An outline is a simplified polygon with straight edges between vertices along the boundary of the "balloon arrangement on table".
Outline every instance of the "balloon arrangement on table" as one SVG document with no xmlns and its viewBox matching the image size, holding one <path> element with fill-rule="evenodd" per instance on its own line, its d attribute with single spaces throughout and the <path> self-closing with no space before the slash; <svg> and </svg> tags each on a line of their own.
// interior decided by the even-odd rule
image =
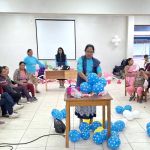
<svg viewBox="0 0 150 150">
<path fill-rule="evenodd" d="M 81 83 L 80 87 L 80 91 L 85 94 L 93 93 L 98 95 L 100 93 L 104 92 L 104 87 L 106 86 L 107 82 L 105 78 L 99 77 L 98 76 L 96 73 L 90 73 L 89 75 L 88 73 L 87 80 L 89 81 Z"/>
<path fill-rule="evenodd" d="M 150 137 L 150 122 L 148 122 L 146 126 L 147 135 Z"/>
<path fill-rule="evenodd" d="M 90 138 L 90 131 L 94 131 L 94 133 L 92 137 L 94 144 L 95 142 L 98 146 L 99 145 L 108 140 L 107 143 L 108 147 L 113 150 L 119 148 L 121 141 L 119 137 L 119 132 L 123 131 L 124 127 L 125 129 L 126 123 L 122 120 L 117 120 L 116 122 L 112 123 L 111 124 L 111 135 L 109 139 L 107 137 L 108 132 L 107 129 L 103 129 L 102 124 L 102 123 L 98 121 L 94 121 L 91 125 L 86 122 L 84 122 L 80 123 L 79 128 L 80 131 L 74 130 L 70 130 L 69 134 L 69 138 L 71 142 L 78 142 L 80 139 L 87 140 Z"/>
<path fill-rule="evenodd" d="M 128 120 L 132 120 L 140 117 L 140 112 L 137 110 L 132 111 L 132 106 L 130 105 L 125 105 L 127 106 L 122 107 L 124 106 L 116 106 L 115 109 L 116 113 L 120 114 L 124 114 L 122 115 Z"/>
<path fill-rule="evenodd" d="M 66 118 L 66 109 L 65 108 L 60 111 L 58 109 L 54 109 L 51 111 L 51 115 L 52 115 L 54 119 L 58 119 L 61 120 L 65 118 Z"/>
</svg>

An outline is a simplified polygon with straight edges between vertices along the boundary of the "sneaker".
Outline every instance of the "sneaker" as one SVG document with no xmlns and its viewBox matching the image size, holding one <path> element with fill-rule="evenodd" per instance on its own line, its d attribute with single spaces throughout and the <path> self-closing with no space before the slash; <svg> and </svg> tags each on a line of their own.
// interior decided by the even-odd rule
<svg viewBox="0 0 150 150">
<path fill-rule="evenodd" d="M 36 97 L 32 97 L 33 102 L 34 101 L 37 101 L 37 98 Z"/>
<path fill-rule="evenodd" d="M 2 115 L 2 117 L 9 118 L 9 114 L 4 114 L 6 115 Z"/>
<path fill-rule="evenodd" d="M 40 93 L 40 91 L 36 90 L 36 93 Z"/>
<path fill-rule="evenodd" d="M 5 123 L 4 121 L 0 121 L 0 125 L 2 124 L 6 124 Z"/>
<path fill-rule="evenodd" d="M 65 86 L 64 85 L 60 85 L 59 89 L 60 88 L 65 88 Z"/>
<path fill-rule="evenodd" d="M 129 100 L 130 101 L 132 101 L 135 97 L 135 95 L 132 95 Z"/>
<path fill-rule="evenodd" d="M 25 106 L 21 104 L 15 104 L 13 107 L 14 112 L 16 110 L 17 110 L 21 109 Z"/>
<path fill-rule="evenodd" d="M 17 118 L 19 117 L 19 114 L 17 113 L 13 113 L 10 115 L 9 116 L 10 119 Z"/>
<path fill-rule="evenodd" d="M 18 102 L 23 103 L 27 103 L 27 99 L 22 99 Z"/>
<path fill-rule="evenodd" d="M 29 102 L 30 103 L 34 101 L 32 100 L 34 99 L 30 98 L 27 100 L 27 104 Z"/>
</svg>

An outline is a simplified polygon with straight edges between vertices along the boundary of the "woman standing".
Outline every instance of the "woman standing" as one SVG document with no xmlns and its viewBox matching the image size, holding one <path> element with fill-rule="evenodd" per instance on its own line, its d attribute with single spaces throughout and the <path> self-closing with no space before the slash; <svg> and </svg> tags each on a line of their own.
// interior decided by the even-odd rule
<svg viewBox="0 0 150 150">
<path fill-rule="evenodd" d="M 67 59 L 65 54 L 63 48 L 59 47 L 56 55 L 55 54 L 56 62 L 56 66 L 58 67 L 62 67 L 67 65 Z M 60 88 L 64 88 L 64 81 L 66 80 L 60 79 L 59 80 Z"/>
<path fill-rule="evenodd" d="M 87 80 L 87 75 L 90 73 L 95 73 L 100 77 L 102 75 L 102 71 L 100 65 L 100 61 L 97 59 L 93 57 L 94 51 L 95 50 L 93 45 L 89 44 L 85 47 L 85 55 L 80 57 L 78 60 L 77 65 L 78 76 L 77 77 L 77 87 L 79 87 L 82 82 L 86 82 Z M 82 119 L 88 119 L 92 120 L 90 121 L 92 124 L 93 118 L 94 117 L 96 117 L 96 107 L 94 106 L 77 106 L 75 110 L 75 113 L 78 118 L 80 118 L 81 123 L 82 121 Z"/>
</svg>

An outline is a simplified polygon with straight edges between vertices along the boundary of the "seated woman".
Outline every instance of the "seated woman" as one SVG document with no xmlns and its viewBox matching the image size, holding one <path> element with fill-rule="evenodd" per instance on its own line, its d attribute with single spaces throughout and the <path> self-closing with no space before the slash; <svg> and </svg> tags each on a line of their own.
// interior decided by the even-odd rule
<svg viewBox="0 0 150 150">
<path fill-rule="evenodd" d="M 14 103 L 12 98 L 9 94 L 5 92 L 5 93 L 2 94 L 0 100 L 0 104 L 2 112 L 2 117 L 17 118 L 19 117 L 19 114 L 13 111 L 13 109 Z"/>
<path fill-rule="evenodd" d="M 14 82 L 18 84 L 19 86 L 23 86 L 27 88 L 31 93 L 32 95 L 32 99 L 37 100 L 37 98 L 35 96 L 35 92 L 34 85 L 28 81 L 31 79 L 29 79 L 29 75 L 26 70 L 25 68 L 25 64 L 22 60 L 19 64 L 19 69 L 16 69 L 14 73 L 13 78 Z"/>
<path fill-rule="evenodd" d="M 26 87 L 22 86 L 23 85 L 19 86 L 17 85 L 19 84 L 13 84 L 11 80 L 8 75 L 9 75 L 9 68 L 7 66 L 3 66 L 2 69 L 1 73 L 0 71 L 1 77 L 2 78 L 0 78 L 2 82 L 1 83 L 3 90 L 11 95 L 13 98 L 14 99 L 15 99 L 17 94 L 18 96 L 18 100 L 19 102 L 20 97 L 21 99 L 21 94 L 25 95 L 25 96 L 27 99 L 28 103 L 33 101 L 32 97 L 30 96 L 29 92 Z M 22 108 L 23 108 L 23 105 L 19 104 Z M 13 97 L 14 95 L 15 93 L 15 97 Z M 18 103 L 17 101 L 17 105 Z"/>
<path fill-rule="evenodd" d="M 2 93 L 5 92 L 7 92 L 13 99 L 15 104 L 18 104 L 21 97 L 21 94 L 16 92 L 8 83 L 5 76 L 6 74 L 6 69 L 5 71 L 4 67 L 0 67 L 0 85 L 2 89 Z"/>
<path fill-rule="evenodd" d="M 136 91 L 137 95 L 137 102 L 140 102 L 141 104 L 142 100 L 142 96 L 144 89 L 144 84 L 145 80 L 148 80 L 148 76 L 146 74 L 144 70 L 144 68 L 140 68 L 136 76 L 135 75 L 135 79 L 134 84 L 127 87 L 126 88 L 127 91 L 130 96 L 130 101 L 131 100 L 133 100 L 134 96 L 135 96 L 134 94 Z M 131 99 L 131 98 L 132 96 L 133 98 Z"/>
</svg>

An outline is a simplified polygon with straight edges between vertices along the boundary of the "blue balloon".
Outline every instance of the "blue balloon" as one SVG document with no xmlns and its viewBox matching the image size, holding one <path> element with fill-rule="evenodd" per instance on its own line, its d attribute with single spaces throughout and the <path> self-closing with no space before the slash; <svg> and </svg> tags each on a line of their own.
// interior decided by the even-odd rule
<svg viewBox="0 0 150 150">
<path fill-rule="evenodd" d="M 51 112 L 51 114 L 53 117 L 54 118 L 61 120 L 63 119 L 63 116 L 61 112 L 57 109 L 53 109 Z"/>
<path fill-rule="evenodd" d="M 80 140 L 81 136 L 80 132 L 76 130 L 70 130 L 69 135 L 69 137 L 70 141 L 75 143 L 76 142 Z"/>
<path fill-rule="evenodd" d="M 92 85 L 93 85 L 99 81 L 99 78 L 97 74 L 95 73 L 89 73 L 87 77 L 88 83 Z"/>
<path fill-rule="evenodd" d="M 92 130 L 93 131 L 99 127 L 103 126 L 102 125 L 99 121 L 95 121 L 91 124 L 91 128 Z"/>
<path fill-rule="evenodd" d="M 66 118 L 66 109 L 65 108 L 60 111 L 62 114 L 63 118 Z"/>
<path fill-rule="evenodd" d="M 111 131 L 111 136 L 117 136 L 119 139 L 119 133 L 116 131 Z"/>
<path fill-rule="evenodd" d="M 91 92 L 92 92 L 92 88 L 90 84 L 86 82 L 82 82 L 84 83 L 81 83 L 80 87 L 80 91 L 87 94 Z"/>
<path fill-rule="evenodd" d="M 115 124 L 113 122 L 111 125 L 111 131 L 117 131 L 117 128 Z"/>
<path fill-rule="evenodd" d="M 108 133 L 107 129 L 105 129 L 100 132 L 104 141 L 107 140 L 108 134 Z"/>
<path fill-rule="evenodd" d="M 81 133 L 81 138 L 84 140 L 88 140 L 90 137 L 90 131 L 84 131 L 82 132 Z"/>
<path fill-rule="evenodd" d="M 115 122 L 114 125 L 114 131 L 120 132 L 123 131 L 124 127 L 125 129 L 125 123 L 121 120 L 119 120 Z"/>
<path fill-rule="evenodd" d="M 85 131 L 89 131 L 90 129 L 90 125 L 89 124 L 85 122 L 81 122 L 79 128 L 81 132 Z"/>
<path fill-rule="evenodd" d="M 100 79 L 99 77 L 99 82 L 105 87 L 107 84 L 107 80 L 105 78 L 101 77 Z"/>
<path fill-rule="evenodd" d="M 98 145 L 103 143 L 104 142 L 103 137 L 103 135 L 99 132 L 95 132 L 97 133 L 94 133 L 93 137 L 93 141 L 97 144 L 98 144 Z"/>
<path fill-rule="evenodd" d="M 104 91 L 104 86 L 99 82 L 95 84 L 94 83 L 92 90 L 95 94 L 99 94 L 99 93 Z"/>
<path fill-rule="evenodd" d="M 127 110 L 132 111 L 132 106 L 130 105 L 125 105 L 124 108 L 124 110 Z"/>
<path fill-rule="evenodd" d="M 121 143 L 121 140 L 116 136 L 112 136 L 108 139 L 108 143 L 107 143 L 109 148 L 113 150 L 114 150 L 118 149 Z"/>
<path fill-rule="evenodd" d="M 117 106 L 115 107 L 116 113 L 121 114 L 123 113 L 124 109 L 122 106 Z"/>
<path fill-rule="evenodd" d="M 148 127 L 147 130 L 147 134 L 150 138 L 150 127 Z"/>
<path fill-rule="evenodd" d="M 146 128 L 149 128 L 150 126 L 150 121 L 148 124 L 147 122 Z"/>
</svg>

